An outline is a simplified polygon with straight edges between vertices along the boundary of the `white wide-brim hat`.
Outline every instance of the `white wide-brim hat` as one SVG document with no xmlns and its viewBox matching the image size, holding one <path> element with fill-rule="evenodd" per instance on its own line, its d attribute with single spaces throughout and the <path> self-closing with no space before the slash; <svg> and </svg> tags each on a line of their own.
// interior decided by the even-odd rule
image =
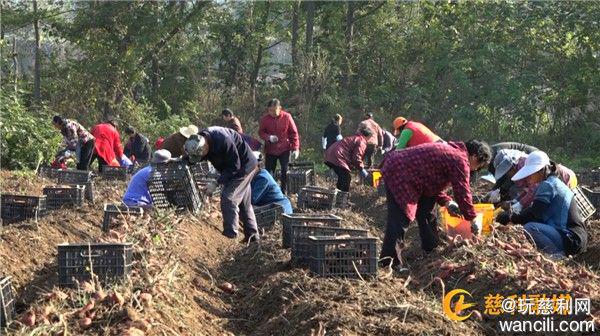
<svg viewBox="0 0 600 336">
<path fill-rule="evenodd" d="M 193 125 L 189 125 L 186 127 L 181 127 L 178 132 L 186 138 L 189 138 L 191 135 L 196 134 L 197 134 L 199 130 L 197 126 Z"/>
<path fill-rule="evenodd" d="M 512 177 L 511 181 L 517 181 L 525 178 L 537 172 L 551 163 L 548 156 L 545 152 L 539 151 L 535 151 L 530 153 L 526 159 L 523 167 Z"/>
</svg>

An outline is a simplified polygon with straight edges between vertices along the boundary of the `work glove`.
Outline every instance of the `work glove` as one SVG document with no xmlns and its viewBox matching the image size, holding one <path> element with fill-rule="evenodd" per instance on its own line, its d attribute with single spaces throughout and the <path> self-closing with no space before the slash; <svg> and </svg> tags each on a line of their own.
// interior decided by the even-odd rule
<svg viewBox="0 0 600 336">
<path fill-rule="evenodd" d="M 293 161 L 294 161 L 298 159 L 299 155 L 299 150 L 294 150 L 293 152 L 292 150 L 291 157 Z"/>
<path fill-rule="evenodd" d="M 512 213 L 516 214 L 520 214 L 523 208 L 522 204 L 519 202 L 515 202 L 515 203 L 511 205 L 510 210 Z"/>
<path fill-rule="evenodd" d="M 366 169 L 362 169 L 360 172 L 360 176 L 364 179 L 366 179 L 367 178 L 369 174 L 367 170 Z"/>
<path fill-rule="evenodd" d="M 119 161 L 121 167 L 129 167 L 133 165 L 133 164 L 129 158 L 123 154 Z"/>
<path fill-rule="evenodd" d="M 490 191 L 487 196 L 488 201 L 491 203 L 497 203 L 501 201 L 500 189 L 497 189 Z"/>
<path fill-rule="evenodd" d="M 269 142 L 272 143 L 277 143 L 279 139 L 278 138 L 278 137 L 274 135 L 270 135 L 269 138 Z"/>
<path fill-rule="evenodd" d="M 207 194 L 212 194 L 216 191 L 218 187 L 218 183 L 215 181 L 211 181 L 206 185 L 205 190 Z"/>
<path fill-rule="evenodd" d="M 385 154 L 385 150 L 383 148 L 380 150 L 380 154 L 383 155 Z"/>
<path fill-rule="evenodd" d="M 503 225 L 507 225 L 510 221 L 511 213 L 507 211 L 503 211 L 497 215 L 496 220 L 497 222 Z"/>
<path fill-rule="evenodd" d="M 322 138 L 322 149 L 325 150 L 326 148 L 327 142 L 327 138 L 323 137 Z"/>
<path fill-rule="evenodd" d="M 456 217 L 461 217 L 462 215 L 459 207 L 457 203 L 453 201 L 449 201 L 446 206 L 448 212 L 451 216 Z"/>
<path fill-rule="evenodd" d="M 343 138 L 344 137 L 340 134 L 339 133 L 336 137 L 336 141 L 341 141 Z"/>
</svg>

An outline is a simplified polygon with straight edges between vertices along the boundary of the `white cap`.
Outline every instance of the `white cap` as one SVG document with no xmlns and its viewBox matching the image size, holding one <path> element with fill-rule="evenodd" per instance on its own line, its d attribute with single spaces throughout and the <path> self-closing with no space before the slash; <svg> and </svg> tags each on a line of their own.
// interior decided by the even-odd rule
<svg viewBox="0 0 600 336">
<path fill-rule="evenodd" d="M 193 125 L 189 125 L 186 127 L 182 127 L 179 129 L 179 133 L 185 137 L 188 138 L 192 135 L 195 134 L 197 134 L 199 130 L 197 126 Z"/>
<path fill-rule="evenodd" d="M 171 152 L 165 149 L 161 149 L 159 150 L 155 151 L 152 156 L 151 162 L 154 163 L 165 163 L 171 160 Z"/>
<path fill-rule="evenodd" d="M 498 151 L 498 152 L 493 160 L 493 165 L 495 169 L 495 174 L 494 176 L 495 180 L 500 180 L 512 167 L 518 163 L 521 157 L 525 157 L 528 155 L 524 152 L 517 150 L 507 149 L 503 149 Z"/>
<path fill-rule="evenodd" d="M 493 174 L 489 173 L 487 174 L 480 177 L 480 178 L 491 183 L 496 183 L 496 180 Z"/>
<path fill-rule="evenodd" d="M 537 172 L 551 163 L 548 156 L 545 152 L 539 151 L 534 151 L 528 155 L 525 161 L 525 165 L 512 177 L 512 181 L 517 181 L 525 178 Z"/>
</svg>

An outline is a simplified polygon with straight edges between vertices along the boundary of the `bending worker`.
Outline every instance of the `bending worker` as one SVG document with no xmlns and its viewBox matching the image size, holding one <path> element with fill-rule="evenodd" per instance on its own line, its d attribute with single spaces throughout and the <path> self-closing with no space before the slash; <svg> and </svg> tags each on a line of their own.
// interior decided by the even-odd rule
<svg viewBox="0 0 600 336">
<path fill-rule="evenodd" d="M 152 171 L 152 166 L 148 165 L 137 172 L 132 176 L 122 201 L 126 206 L 138 206 L 148 208 L 152 206 L 153 202 L 149 191 L 148 184 Z M 163 150 L 158 150 L 153 153 L 151 161 L 153 163 L 165 163 L 170 161 L 171 157 L 171 153 L 167 150 L 161 149 Z"/>
<path fill-rule="evenodd" d="M 251 182 L 251 202 L 253 206 L 263 206 L 271 204 L 277 204 L 281 205 L 285 214 L 289 214 L 293 213 L 291 202 L 283 193 L 281 189 L 272 176 L 266 169 L 261 168 Z M 260 165 L 262 160 L 260 152 L 253 152 Z"/>
<path fill-rule="evenodd" d="M 539 151 L 535 151 L 528 156 L 523 167 L 512 177 L 513 181 L 524 180 L 528 186 L 538 185 L 533 203 L 518 214 L 508 211 L 500 213 L 497 218 L 498 222 L 505 225 L 510 222 L 517 224 L 523 224 L 525 230 L 533 241 L 538 249 L 555 257 L 562 257 L 585 252 L 587 245 L 588 236 L 584 221 L 581 217 L 574 194 L 569 188 L 556 174 L 555 166 L 552 165 L 546 153 Z"/>
<path fill-rule="evenodd" d="M 212 182 L 205 188 L 209 194 L 216 190 L 217 183 L 223 185 L 221 193 L 221 208 L 223 219 L 223 235 L 234 240 L 238 235 L 238 222 L 241 221 L 244 227 L 244 241 L 258 241 L 259 237 L 255 215 L 251 202 L 251 182 L 258 171 L 257 160 L 251 149 L 238 132 L 229 128 L 217 127 L 209 127 L 190 137 L 184 145 L 185 151 L 188 155 L 188 159 L 192 163 L 208 160 L 220 174 L 216 183 Z"/>
<path fill-rule="evenodd" d="M 418 122 L 410 121 L 403 117 L 397 117 L 393 122 L 394 134 L 398 137 L 396 141 L 396 150 L 401 150 L 409 147 L 413 147 L 424 143 L 443 142 L 441 138 L 424 125 Z"/>
<path fill-rule="evenodd" d="M 358 134 L 346 137 L 330 146 L 325 153 L 325 164 L 333 170 L 337 176 L 337 189 L 348 193 L 351 182 L 351 172 L 352 168 L 359 169 L 361 177 L 366 178 L 368 174 L 364 167 L 363 159 L 367 146 L 367 138 L 372 135 L 371 131 L 367 128 L 361 128 Z"/>
</svg>

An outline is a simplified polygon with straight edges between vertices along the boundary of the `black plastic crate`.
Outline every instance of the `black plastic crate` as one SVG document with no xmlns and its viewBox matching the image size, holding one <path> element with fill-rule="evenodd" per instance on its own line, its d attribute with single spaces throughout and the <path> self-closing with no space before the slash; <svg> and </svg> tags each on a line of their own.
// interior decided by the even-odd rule
<svg viewBox="0 0 600 336">
<path fill-rule="evenodd" d="M 40 177 L 44 178 L 53 179 L 58 178 L 60 169 L 46 166 L 40 166 L 38 169 L 37 175 Z"/>
<path fill-rule="evenodd" d="M 344 209 L 346 209 L 350 207 L 349 196 L 349 192 L 345 192 L 340 190 L 337 190 L 335 202 L 335 208 Z"/>
<path fill-rule="evenodd" d="M 85 170 L 78 170 L 69 169 L 65 170 L 61 170 L 57 172 L 58 183 L 82 184 L 83 183 L 91 182 L 93 178 L 93 174 L 92 171 Z"/>
<path fill-rule="evenodd" d="M 579 209 L 579 212 L 582 218 L 585 220 L 589 219 L 596 212 L 596 208 L 594 206 L 586 196 L 580 186 L 576 188 L 571 190 L 574 192 L 574 198 Z"/>
<path fill-rule="evenodd" d="M 206 190 L 207 185 L 210 183 L 217 183 L 215 178 L 207 176 L 202 177 L 198 177 L 194 176 L 194 182 L 200 194 L 204 196 L 212 197 L 217 195 L 220 194 L 221 190 L 222 190 L 220 184 L 212 193 L 208 194 Z"/>
<path fill-rule="evenodd" d="M 341 226 L 342 218 L 332 214 L 318 213 L 309 214 L 305 213 L 294 213 L 292 214 L 282 214 L 282 244 L 284 248 L 290 248 L 292 245 L 293 236 L 292 235 L 292 226 L 296 225 L 311 226 L 318 226 L 339 227 Z"/>
<path fill-rule="evenodd" d="M 62 244 L 58 245 L 58 280 L 60 286 L 72 286 L 79 282 L 91 280 L 92 273 L 97 276 L 101 283 L 106 284 L 124 278 L 130 274 L 132 267 L 132 243 L 80 243 L 78 244 Z"/>
<path fill-rule="evenodd" d="M 195 213 L 199 211 L 202 203 L 199 192 L 189 169 L 185 163 L 181 162 L 170 162 L 162 164 L 152 164 L 152 170 L 148 184 L 149 191 L 152 197 L 154 207 L 160 209 L 165 209 L 173 207 L 179 210 L 188 210 Z"/>
<path fill-rule="evenodd" d="M 15 315 L 15 300 L 10 277 L 1 277 L 0 280 L 0 328 L 5 328 L 13 319 Z"/>
<path fill-rule="evenodd" d="M 315 163 L 310 161 L 293 161 L 295 162 L 290 162 L 288 167 L 289 167 L 290 170 L 298 169 L 303 170 L 309 170 L 307 169 L 314 170 L 315 168 Z"/>
<path fill-rule="evenodd" d="M 584 193 L 587 197 L 592 205 L 593 206 L 597 209 L 600 208 L 600 191 L 594 191 L 585 187 L 581 187 Z M 600 212 L 596 211 L 595 214 L 595 218 L 600 218 Z"/>
<path fill-rule="evenodd" d="M 331 190 L 331 189 L 308 186 L 301 189 L 298 195 L 297 204 L 299 209 L 327 210 L 332 210 L 334 207 L 336 201 L 337 189 Z"/>
<path fill-rule="evenodd" d="M 102 228 L 103 232 L 107 232 L 111 229 L 113 221 L 119 218 L 126 218 L 130 216 L 142 216 L 144 212 L 142 207 L 133 206 L 129 206 L 122 204 L 104 204 L 104 210 Z"/>
<path fill-rule="evenodd" d="M 314 170 L 310 169 L 306 170 L 301 170 L 295 169 L 293 170 L 289 170 L 287 174 L 287 194 L 293 194 L 298 193 L 304 187 L 308 185 L 313 184 L 314 180 Z"/>
<path fill-rule="evenodd" d="M 0 201 L 1 217 L 4 223 L 8 223 L 17 222 L 29 219 L 33 219 L 37 220 L 40 216 L 44 215 L 46 210 L 46 196 L 29 196 L 19 195 L 1 194 Z"/>
<path fill-rule="evenodd" d="M 377 239 L 373 237 L 336 237 L 310 236 L 307 240 L 309 253 L 308 264 L 311 271 L 318 276 L 331 277 L 348 277 L 353 278 L 361 276 L 364 278 L 369 277 L 375 277 L 377 273 Z"/>
<path fill-rule="evenodd" d="M 65 186 L 54 186 L 44 187 L 43 192 L 46 197 L 46 203 L 47 209 L 56 209 L 67 206 L 71 207 L 82 207 L 85 195 L 85 186 L 79 185 L 67 185 Z"/>
<path fill-rule="evenodd" d="M 257 224 L 258 228 L 267 229 L 271 228 L 280 217 L 283 212 L 283 207 L 278 204 L 274 203 L 263 206 L 255 206 L 253 207 L 256 219 Z"/>
<path fill-rule="evenodd" d="M 306 261 L 310 254 L 308 237 L 313 236 L 326 236 L 337 237 L 341 236 L 356 237 L 368 237 L 368 230 L 362 229 L 343 228 L 337 227 L 315 226 L 292 225 L 292 232 L 291 255 L 291 261 L 300 263 Z"/>
<path fill-rule="evenodd" d="M 81 186 L 85 187 L 84 192 L 84 199 L 90 202 L 90 203 L 94 203 L 94 185 L 93 181 L 87 182 L 85 183 L 81 182 L 77 183 L 73 183 L 65 181 L 60 178 L 58 180 L 58 184 L 62 185 L 73 186 Z"/>
<path fill-rule="evenodd" d="M 103 179 L 110 180 L 119 180 L 126 181 L 129 179 L 130 175 L 130 170 L 128 167 L 112 166 L 104 165 L 102 168 L 101 176 Z"/>
</svg>

